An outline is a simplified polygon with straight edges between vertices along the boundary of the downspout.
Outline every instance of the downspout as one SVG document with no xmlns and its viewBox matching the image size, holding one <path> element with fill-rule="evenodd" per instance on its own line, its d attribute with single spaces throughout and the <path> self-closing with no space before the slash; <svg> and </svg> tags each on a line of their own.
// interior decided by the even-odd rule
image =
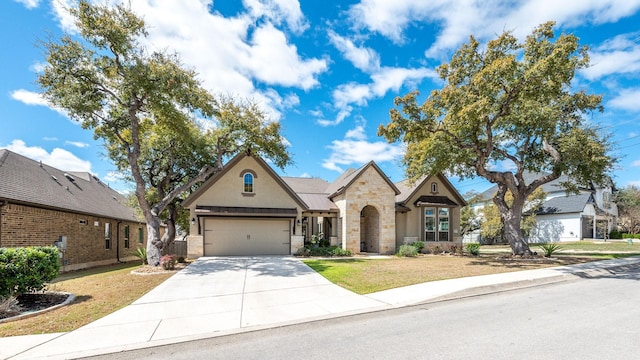
<svg viewBox="0 0 640 360">
<path fill-rule="evenodd" d="M 3 219 L 2 206 L 3 208 L 6 204 L 7 206 L 7 200 L 4 200 L 0 202 L 0 247 L 2 247 L 2 223 Z"/>
<path fill-rule="evenodd" d="M 119 254 L 120 250 L 120 229 L 121 221 L 119 221 L 117 222 L 116 231 L 116 253 L 117 261 L 118 263 L 122 262 L 120 260 Z"/>
</svg>

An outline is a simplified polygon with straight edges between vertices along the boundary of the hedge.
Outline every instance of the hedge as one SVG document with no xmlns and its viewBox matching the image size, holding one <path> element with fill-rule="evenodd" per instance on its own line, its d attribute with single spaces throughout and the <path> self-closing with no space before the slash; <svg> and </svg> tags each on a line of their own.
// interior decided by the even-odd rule
<svg viewBox="0 0 640 360">
<path fill-rule="evenodd" d="M 0 248 L 0 297 L 15 296 L 25 293 L 43 290 L 46 283 L 58 277 L 60 265 L 58 251 L 57 247 L 28 247 L 26 248 Z"/>
</svg>

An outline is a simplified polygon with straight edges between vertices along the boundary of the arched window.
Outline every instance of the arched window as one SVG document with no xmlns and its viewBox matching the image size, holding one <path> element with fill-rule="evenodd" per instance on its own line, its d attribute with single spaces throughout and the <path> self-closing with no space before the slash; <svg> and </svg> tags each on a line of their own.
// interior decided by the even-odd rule
<svg viewBox="0 0 640 360">
<path fill-rule="evenodd" d="M 434 183 L 431 183 L 431 192 L 433 193 L 437 193 L 438 191 L 438 184 L 436 182 L 432 182 Z"/>
<path fill-rule="evenodd" d="M 252 174 L 250 173 L 245 173 L 243 177 L 243 181 L 244 185 L 243 188 L 243 192 L 248 193 L 253 193 L 254 191 L 254 178 Z"/>
</svg>

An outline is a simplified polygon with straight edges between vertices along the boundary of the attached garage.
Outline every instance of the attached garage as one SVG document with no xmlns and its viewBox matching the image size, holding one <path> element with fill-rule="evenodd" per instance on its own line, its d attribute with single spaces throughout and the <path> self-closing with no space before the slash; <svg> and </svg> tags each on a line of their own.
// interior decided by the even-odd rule
<svg viewBox="0 0 640 360">
<path fill-rule="evenodd" d="M 204 218 L 204 256 L 237 256 L 260 255 L 287 255 L 291 253 L 290 247 L 291 231 L 291 219 L 250 218 Z"/>
</svg>

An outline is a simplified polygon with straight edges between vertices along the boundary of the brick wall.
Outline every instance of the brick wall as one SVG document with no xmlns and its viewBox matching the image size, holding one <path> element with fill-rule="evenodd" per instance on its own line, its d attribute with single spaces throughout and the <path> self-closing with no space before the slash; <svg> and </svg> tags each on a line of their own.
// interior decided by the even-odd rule
<svg viewBox="0 0 640 360">
<path fill-rule="evenodd" d="M 65 270 L 75 269 L 116 262 L 119 256 L 120 260 L 126 260 L 137 246 L 145 246 L 147 236 L 146 225 L 142 223 L 121 221 L 119 226 L 119 220 L 27 206 L 14 204 L 9 204 L 0 208 L 0 247 L 52 246 L 62 235 L 67 237 L 67 247 L 63 253 L 62 264 Z M 111 223 L 110 249 L 106 249 L 105 228 L 105 223 Z M 129 248 L 125 248 L 125 225 L 129 225 Z M 142 245 L 138 241 L 138 229 L 142 229 Z M 119 240 L 119 255 L 117 252 Z"/>
</svg>

